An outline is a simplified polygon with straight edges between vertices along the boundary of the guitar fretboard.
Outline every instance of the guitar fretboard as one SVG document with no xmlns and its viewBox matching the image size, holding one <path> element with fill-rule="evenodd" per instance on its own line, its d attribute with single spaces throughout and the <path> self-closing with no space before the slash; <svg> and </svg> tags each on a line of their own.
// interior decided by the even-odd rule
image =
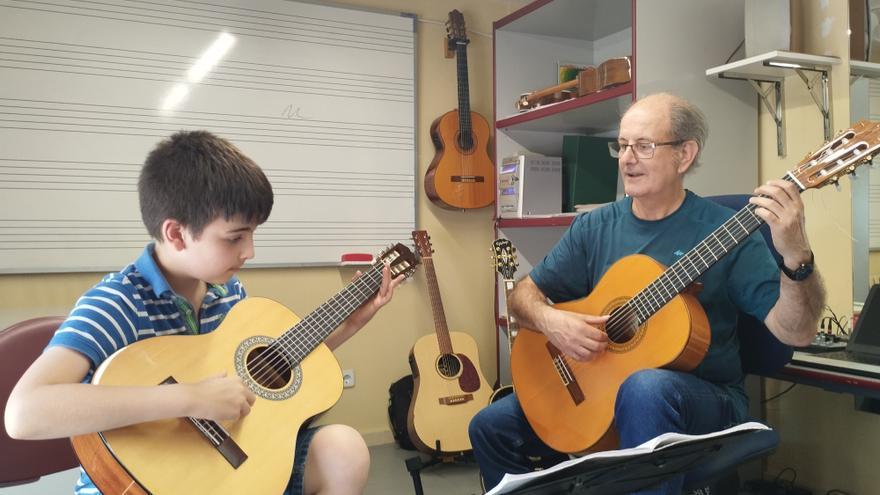
<svg viewBox="0 0 880 495">
<path fill-rule="evenodd" d="M 765 222 L 754 213 L 756 206 L 749 203 L 714 231 L 696 246 L 665 270 L 660 276 L 639 292 L 618 310 L 614 312 L 606 325 L 606 329 L 616 329 L 617 333 L 625 329 L 636 328 L 644 323 L 654 314 L 761 226 Z M 789 175 L 782 179 L 796 183 Z"/>
<path fill-rule="evenodd" d="M 293 367 L 297 365 L 307 356 L 335 329 L 362 304 L 377 292 L 382 282 L 383 263 L 379 262 L 304 318 L 296 325 L 287 331 L 277 339 L 274 345 L 276 349 L 280 349 Z"/>
<path fill-rule="evenodd" d="M 459 122 L 460 135 L 459 144 L 463 150 L 470 150 L 473 146 L 473 141 L 471 115 L 469 101 L 469 84 L 468 79 L 467 42 L 457 42 L 456 47 L 458 94 Z"/>
</svg>

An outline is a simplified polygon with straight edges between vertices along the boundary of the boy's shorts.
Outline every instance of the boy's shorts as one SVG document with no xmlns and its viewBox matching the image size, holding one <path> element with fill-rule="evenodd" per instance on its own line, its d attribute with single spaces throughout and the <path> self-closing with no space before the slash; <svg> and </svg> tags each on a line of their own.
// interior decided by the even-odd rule
<svg viewBox="0 0 880 495">
<path fill-rule="evenodd" d="M 304 488 L 304 475 L 306 459 L 309 445 L 314 435 L 320 428 L 320 427 L 304 427 L 299 430 L 296 442 L 294 464 L 291 477 L 288 486 L 282 495 L 302 495 Z"/>
</svg>

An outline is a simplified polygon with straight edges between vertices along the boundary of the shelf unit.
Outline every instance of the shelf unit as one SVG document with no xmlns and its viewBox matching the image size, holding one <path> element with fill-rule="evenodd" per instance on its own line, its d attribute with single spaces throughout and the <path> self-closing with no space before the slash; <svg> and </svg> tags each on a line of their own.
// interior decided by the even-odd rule
<svg viewBox="0 0 880 495">
<path fill-rule="evenodd" d="M 807 87 L 822 116 L 825 140 L 831 140 L 830 103 L 828 81 L 831 66 L 841 63 L 839 58 L 782 51 L 772 51 L 706 70 L 706 76 L 724 79 L 736 79 L 748 81 L 757 92 L 776 124 L 777 134 L 777 153 L 780 157 L 785 155 L 784 116 L 782 108 L 783 92 L 783 84 L 785 77 L 793 73 L 797 74 Z M 808 77 L 804 72 L 814 72 L 813 79 Z M 819 94 L 813 92 L 817 87 Z"/>
<path fill-rule="evenodd" d="M 653 0 L 538 0 L 493 23 L 495 155 L 498 165 L 507 157 L 521 153 L 562 156 L 562 136 L 569 134 L 616 138 L 620 118 L 637 96 L 668 90 L 686 97 L 704 111 L 715 135 L 732 137 L 712 141 L 712 148 L 703 152 L 703 163 L 687 176 L 686 186 L 699 194 L 707 195 L 751 191 L 757 184 L 757 130 L 754 117 L 758 106 L 749 89 L 734 81 L 711 81 L 704 77 L 705 68 L 725 59 L 743 37 L 743 0 L 715 0 L 658 2 Z M 558 63 L 570 63 L 596 66 L 610 58 L 631 56 L 632 81 L 591 94 L 519 113 L 514 106 L 520 95 L 557 84 Z M 516 246 L 519 264 L 517 278 L 525 275 L 540 261 L 564 233 L 575 216 L 549 216 L 522 218 L 500 218 L 496 209 L 495 224 L 498 237 L 507 237 Z M 506 334 L 499 330 L 499 377 L 503 383 L 509 383 Z M 496 314 L 506 314 L 503 295 L 496 298 Z M 705 23 L 703 19 L 726 19 L 731 24 Z M 754 133 L 742 132 L 752 126 Z"/>
</svg>

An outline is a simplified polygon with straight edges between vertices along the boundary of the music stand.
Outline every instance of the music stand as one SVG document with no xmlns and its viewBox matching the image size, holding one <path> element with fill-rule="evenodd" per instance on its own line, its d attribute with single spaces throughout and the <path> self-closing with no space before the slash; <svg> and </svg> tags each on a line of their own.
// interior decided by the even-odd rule
<svg viewBox="0 0 880 495">
<path fill-rule="evenodd" d="M 737 450 L 736 445 L 742 442 L 748 442 L 752 435 L 760 434 L 761 430 L 744 430 L 722 436 L 686 441 L 654 451 L 622 457 L 601 457 L 592 459 L 528 481 L 523 485 L 511 490 L 499 493 L 522 495 L 544 495 L 559 494 L 582 495 L 608 495 L 628 493 L 646 488 L 671 476 L 685 473 L 705 462 L 709 462 L 719 456 L 724 456 Z"/>
</svg>

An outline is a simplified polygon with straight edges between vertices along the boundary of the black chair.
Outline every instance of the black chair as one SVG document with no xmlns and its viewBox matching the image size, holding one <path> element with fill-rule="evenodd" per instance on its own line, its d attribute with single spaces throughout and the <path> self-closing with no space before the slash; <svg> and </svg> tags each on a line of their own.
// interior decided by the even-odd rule
<svg viewBox="0 0 880 495">
<path fill-rule="evenodd" d="M 704 463 L 686 475 L 685 486 L 685 493 L 700 492 L 717 494 L 736 493 L 739 482 L 736 473 L 737 467 L 748 461 L 766 456 L 774 452 L 779 443 L 779 434 L 773 430 L 768 430 L 750 436 L 749 441 L 739 443 L 724 456 L 715 456 L 712 461 Z M 749 315 L 740 313 L 737 331 L 740 344 L 740 357 L 744 373 L 766 376 L 779 371 L 791 360 L 793 349 L 779 341 L 762 322 Z M 723 195 L 706 198 L 738 211 L 748 203 L 749 195 Z M 759 229 L 777 262 L 781 262 L 781 256 L 774 249 L 768 225 L 764 224 Z M 705 487 L 716 485 L 712 490 L 706 492 Z"/>
</svg>

